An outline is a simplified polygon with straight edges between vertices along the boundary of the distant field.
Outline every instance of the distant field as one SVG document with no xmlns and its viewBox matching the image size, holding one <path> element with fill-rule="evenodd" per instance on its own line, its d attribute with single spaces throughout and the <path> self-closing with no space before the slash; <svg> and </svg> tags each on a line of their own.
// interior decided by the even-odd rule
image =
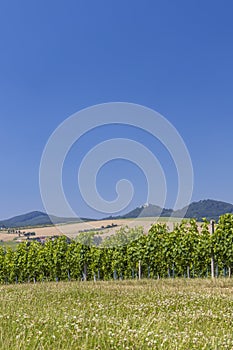
<svg viewBox="0 0 233 350">
<path fill-rule="evenodd" d="M 0 286 L 0 350 L 7 350 L 43 350 L 86 350 L 133 349 L 138 350 L 151 349 L 180 350 L 201 349 L 212 350 L 233 348 L 232 316 L 233 302 L 233 280 L 229 279 L 209 280 L 199 280 L 169 279 L 171 280 L 154 280 L 103 282 L 67 282 Z"/>
<path fill-rule="evenodd" d="M 36 233 L 36 237 L 50 236 L 59 235 L 65 235 L 70 238 L 74 238 L 78 235 L 80 231 L 87 230 L 94 230 L 99 229 L 103 226 L 105 227 L 114 224 L 118 226 L 111 228 L 105 228 L 101 230 L 96 232 L 96 234 L 100 234 L 104 237 L 113 234 L 123 226 L 128 226 L 131 228 L 138 226 L 144 226 L 144 232 L 147 233 L 152 225 L 157 222 L 161 222 L 162 223 L 166 222 L 170 229 L 172 229 L 174 224 L 179 222 L 182 220 L 178 218 L 163 218 L 145 217 L 147 218 L 123 219 L 103 220 L 74 223 L 66 224 L 62 224 L 54 226 L 37 227 L 25 229 L 21 231 L 32 231 Z M 16 234 L 8 234 L 7 231 L 0 231 L 0 240 L 4 241 L 0 243 L 0 245 L 4 245 L 4 242 L 9 242 L 13 240 L 19 236 Z M 12 243 L 14 248 L 15 244 L 16 243 Z M 8 243 L 9 247 L 10 243 Z"/>
<path fill-rule="evenodd" d="M 139 217 L 134 219 L 122 219 L 104 220 L 84 222 L 77 223 L 61 224 L 54 226 L 37 227 L 33 228 L 24 229 L 21 231 L 31 231 L 35 232 L 37 237 L 49 236 L 58 235 L 66 235 L 70 238 L 74 238 L 78 235 L 80 231 L 87 230 L 99 229 L 103 226 L 105 227 L 112 224 L 116 224 L 118 226 L 111 228 L 106 228 L 100 231 L 96 232 L 96 234 L 101 234 L 103 237 L 109 235 L 113 234 L 123 226 L 128 226 L 131 228 L 138 226 L 144 226 L 144 232 L 147 233 L 153 223 L 158 222 L 166 222 L 171 230 L 174 224 L 182 220 L 178 218 L 156 218 L 152 217 L 140 218 Z M 8 234 L 7 231 L 0 231 L 0 239 L 4 242 L 8 242 L 19 236 L 16 234 Z"/>
<path fill-rule="evenodd" d="M 5 242 L 6 241 L 12 241 L 15 237 L 19 237 L 15 234 L 10 234 L 6 231 L 0 231 L 0 240 L 1 240 Z M 2 242 L 0 241 L 0 245 Z"/>
</svg>

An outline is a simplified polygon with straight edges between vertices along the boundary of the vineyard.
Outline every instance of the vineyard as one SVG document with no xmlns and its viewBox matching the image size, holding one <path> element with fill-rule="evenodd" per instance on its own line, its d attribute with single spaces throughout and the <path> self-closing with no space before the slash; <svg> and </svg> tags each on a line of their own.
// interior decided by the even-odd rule
<svg viewBox="0 0 233 350">
<path fill-rule="evenodd" d="M 146 236 L 141 227 L 130 229 L 126 227 L 121 228 L 116 234 L 99 241 L 94 233 L 81 233 L 77 239 L 67 243 L 66 237 L 59 237 L 53 241 L 49 240 L 42 244 L 37 242 L 23 243 L 19 244 L 16 250 L 0 247 L 0 281 L 2 284 L 47 281 L 98 280 L 150 278 L 154 279 L 165 278 L 185 277 L 190 278 L 210 276 L 211 256 L 214 261 L 214 276 L 230 276 L 233 265 L 233 214 L 226 214 L 221 216 L 213 234 L 209 233 L 209 223 L 204 219 L 200 229 L 194 219 L 176 224 L 173 230 L 169 231 L 165 224 L 154 224 Z"/>
</svg>

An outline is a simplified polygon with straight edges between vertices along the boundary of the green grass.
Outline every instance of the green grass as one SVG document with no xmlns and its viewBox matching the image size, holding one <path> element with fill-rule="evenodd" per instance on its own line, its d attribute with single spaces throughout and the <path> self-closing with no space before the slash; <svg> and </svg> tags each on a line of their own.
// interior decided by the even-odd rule
<svg viewBox="0 0 233 350">
<path fill-rule="evenodd" d="M 36 349 L 57 350 L 128 349 L 138 350 L 149 349 L 163 349 L 167 350 L 184 349 L 233 349 L 232 319 L 233 301 L 233 281 L 228 279 L 222 280 L 181 280 L 176 280 L 100 282 L 83 282 L 51 283 L 0 286 L 0 350 Z"/>
<path fill-rule="evenodd" d="M 12 240 L 10 241 L 6 241 L 0 242 L 0 246 L 5 247 L 5 248 L 10 247 L 14 250 L 16 249 L 19 243 L 19 242 Z"/>
</svg>

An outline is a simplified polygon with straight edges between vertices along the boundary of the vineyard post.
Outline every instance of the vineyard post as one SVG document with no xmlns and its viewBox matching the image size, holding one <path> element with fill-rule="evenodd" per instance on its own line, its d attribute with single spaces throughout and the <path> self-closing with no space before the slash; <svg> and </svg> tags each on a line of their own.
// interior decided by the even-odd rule
<svg viewBox="0 0 233 350">
<path fill-rule="evenodd" d="M 83 276 L 83 280 L 86 281 L 87 281 L 87 265 L 88 264 L 84 263 L 84 267 Z"/>
<path fill-rule="evenodd" d="M 215 277 L 214 266 L 214 260 L 213 247 L 211 247 L 211 277 L 213 278 Z M 211 227 L 211 235 L 215 234 L 214 233 L 214 228 L 215 230 L 214 224 L 215 226 L 215 221 L 213 220 L 210 221 Z"/>
<path fill-rule="evenodd" d="M 138 273 L 138 277 L 140 281 L 141 278 L 141 260 L 139 260 Z"/>
</svg>

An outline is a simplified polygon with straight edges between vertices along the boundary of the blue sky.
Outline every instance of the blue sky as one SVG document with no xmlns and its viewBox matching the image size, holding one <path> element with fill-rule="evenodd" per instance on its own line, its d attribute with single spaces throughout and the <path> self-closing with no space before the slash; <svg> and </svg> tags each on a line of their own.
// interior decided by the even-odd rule
<svg viewBox="0 0 233 350">
<path fill-rule="evenodd" d="M 0 190 L 1 196 L 0 219 L 30 211 L 43 209 L 39 188 L 39 167 L 42 151 L 49 137 L 56 127 L 70 115 L 86 107 L 105 102 L 122 101 L 140 104 L 156 110 L 168 119 L 177 129 L 185 141 L 192 159 L 194 171 L 194 185 L 193 200 L 211 198 L 233 203 L 232 175 L 233 171 L 232 159 L 233 99 L 233 1 L 166 1 L 132 1 L 72 1 L 10 1 L 2 0 L 0 6 L 0 90 L 1 150 L 0 155 L 1 173 Z M 75 149 L 84 153 L 99 140 L 109 137 L 131 137 L 150 147 L 154 141 L 150 140 L 150 136 L 126 127 L 99 129 L 96 134 L 89 133 L 79 145 L 74 145 L 64 165 L 64 187 L 68 199 L 81 216 L 89 216 L 94 214 L 81 199 L 76 188 L 75 177 L 79 159 Z M 107 198 L 114 198 L 114 181 L 123 176 L 131 179 L 138 191 L 129 209 L 144 202 L 145 178 L 139 169 L 127 162 L 117 160 L 101 170 L 97 183 L 100 193 Z M 154 146 L 167 177 L 168 187 L 167 206 L 173 206 L 177 185 L 174 166 L 165 149 Z"/>
</svg>

